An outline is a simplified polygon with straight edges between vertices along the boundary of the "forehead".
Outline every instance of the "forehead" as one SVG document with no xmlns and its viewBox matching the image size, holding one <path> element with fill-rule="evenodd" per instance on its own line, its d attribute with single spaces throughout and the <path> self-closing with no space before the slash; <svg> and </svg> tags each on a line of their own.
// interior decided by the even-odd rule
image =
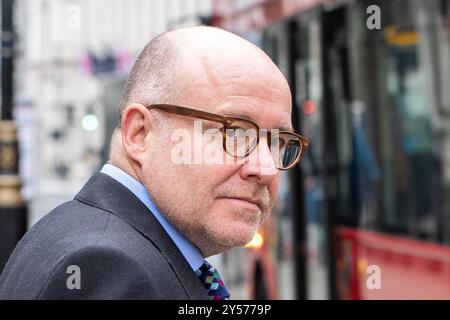
<svg viewBox="0 0 450 320">
<path fill-rule="evenodd" d="M 218 85 L 218 92 L 215 103 L 212 107 L 213 111 L 221 114 L 241 116 L 246 117 L 255 122 L 261 127 L 269 129 L 273 128 L 288 129 L 292 129 L 291 118 L 291 101 L 289 89 L 284 88 L 278 83 L 274 83 L 272 79 L 267 79 L 266 75 L 253 75 L 249 72 L 238 77 L 229 78 L 229 81 L 224 81 Z"/>
<path fill-rule="evenodd" d="M 263 52 L 252 45 L 231 43 L 218 43 L 215 39 L 210 39 L 213 43 L 185 48 L 189 54 L 180 56 L 180 62 L 174 73 L 174 84 L 177 88 L 176 104 L 195 107 L 205 111 L 222 114 L 246 116 L 263 128 L 292 128 L 291 121 L 291 93 L 285 77 L 274 63 Z"/>
<path fill-rule="evenodd" d="M 290 112 L 281 106 L 266 100 L 249 98 L 245 96 L 231 96 L 224 99 L 224 102 L 218 105 L 214 108 L 214 112 L 219 114 L 246 118 L 253 121 L 258 124 L 261 128 L 269 129 L 292 130 L 291 116 Z"/>
<path fill-rule="evenodd" d="M 246 56 L 240 60 L 232 59 L 221 60 L 216 58 L 214 64 L 210 59 L 204 58 L 199 61 L 199 69 L 190 84 L 196 86 L 197 98 L 195 105 L 201 106 L 207 111 L 230 115 L 237 115 L 247 117 L 254 121 L 262 128 L 292 128 L 291 121 L 291 96 L 289 87 L 283 75 L 270 60 L 248 61 Z"/>
</svg>

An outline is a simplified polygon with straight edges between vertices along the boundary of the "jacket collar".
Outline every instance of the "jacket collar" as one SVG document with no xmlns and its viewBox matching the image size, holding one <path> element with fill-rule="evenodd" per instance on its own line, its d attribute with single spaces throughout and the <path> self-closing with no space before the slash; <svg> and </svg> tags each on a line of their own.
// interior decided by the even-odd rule
<svg viewBox="0 0 450 320">
<path fill-rule="evenodd" d="M 208 299 L 208 294 L 184 257 L 171 239 L 157 220 L 145 205 L 130 191 L 126 187 L 107 175 L 102 173 L 95 173 L 89 180 L 75 198 L 111 213 L 120 218 L 138 231 L 154 244 L 165 258 L 182 285 L 187 295 L 191 299 Z"/>
</svg>

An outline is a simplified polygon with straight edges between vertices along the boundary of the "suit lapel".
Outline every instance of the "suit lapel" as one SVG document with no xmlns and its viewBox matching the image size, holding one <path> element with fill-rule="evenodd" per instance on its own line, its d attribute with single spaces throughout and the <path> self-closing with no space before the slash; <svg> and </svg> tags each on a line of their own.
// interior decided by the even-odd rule
<svg viewBox="0 0 450 320">
<path fill-rule="evenodd" d="M 135 195 L 119 182 L 107 175 L 102 173 L 95 173 L 75 197 L 75 198 L 91 204 L 112 213 L 120 218 L 137 230 L 142 234 L 157 247 L 165 258 L 188 295 L 189 299 L 208 299 L 208 295 L 206 291 L 190 266 L 178 248 L 151 212 Z"/>
</svg>

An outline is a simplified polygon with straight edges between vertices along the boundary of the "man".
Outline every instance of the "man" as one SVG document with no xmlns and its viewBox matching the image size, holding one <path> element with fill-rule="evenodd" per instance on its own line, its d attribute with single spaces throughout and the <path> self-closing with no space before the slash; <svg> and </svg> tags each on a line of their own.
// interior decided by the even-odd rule
<svg viewBox="0 0 450 320">
<path fill-rule="evenodd" d="M 229 293 L 218 272 L 204 259 L 250 241 L 274 203 L 279 183 L 279 169 L 288 169 L 298 162 L 308 141 L 291 131 L 291 94 L 285 78 L 272 61 L 257 47 L 231 33 L 212 27 L 192 27 L 167 32 L 152 40 L 140 54 L 129 77 L 123 96 L 120 125 L 112 136 L 110 161 L 101 171 L 93 176 L 73 200 L 56 208 L 37 223 L 23 238 L 10 258 L 0 279 L 0 298 L 7 299 L 229 299 Z M 183 156 L 184 162 L 177 158 L 180 139 L 175 138 L 180 131 L 193 135 L 194 141 L 187 139 L 183 143 L 200 155 L 200 159 L 190 159 L 190 148 Z M 205 135 L 195 138 L 199 122 L 205 126 L 200 133 L 216 128 L 224 142 L 207 139 Z M 270 129 L 277 135 L 242 135 L 240 130 Z M 214 152 L 227 151 L 210 163 L 205 153 L 207 149 Z M 244 137 L 241 155 L 237 144 L 230 147 L 230 142 L 239 143 L 239 137 Z M 276 152 L 271 152 L 268 145 L 277 146 Z"/>
</svg>

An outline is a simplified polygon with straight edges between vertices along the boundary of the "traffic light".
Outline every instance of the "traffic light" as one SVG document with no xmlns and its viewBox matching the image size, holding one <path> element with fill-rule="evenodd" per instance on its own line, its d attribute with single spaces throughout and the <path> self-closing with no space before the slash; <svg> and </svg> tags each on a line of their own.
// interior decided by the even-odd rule
<svg viewBox="0 0 450 320">
<path fill-rule="evenodd" d="M 83 130 L 88 132 L 95 131 L 98 127 L 99 123 L 98 119 L 96 115 L 92 113 L 87 113 L 82 117 L 81 124 Z"/>
</svg>

